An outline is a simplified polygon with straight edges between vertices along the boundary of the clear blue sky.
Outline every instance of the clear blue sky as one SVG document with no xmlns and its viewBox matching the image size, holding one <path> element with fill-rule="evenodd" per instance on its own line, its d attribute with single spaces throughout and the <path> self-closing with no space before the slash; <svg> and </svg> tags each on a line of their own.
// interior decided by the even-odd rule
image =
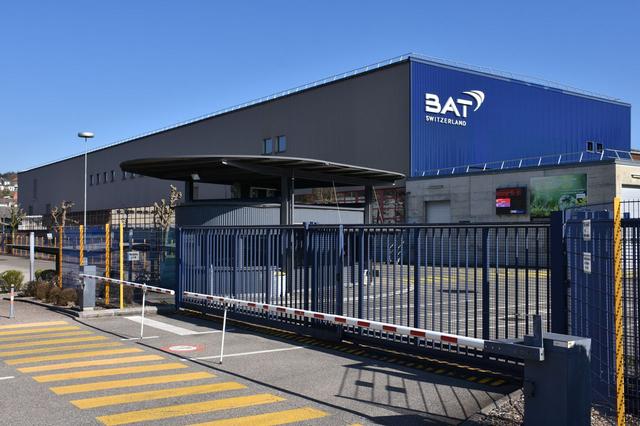
<svg viewBox="0 0 640 426">
<path fill-rule="evenodd" d="M 85 129 L 95 132 L 94 146 L 103 145 L 344 71 L 410 52 L 448 59 L 551 80 L 619 98 L 634 105 L 640 105 L 640 24 L 640 2 L 634 0 L 606 3 L 591 1 L 482 2 L 406 1 L 385 2 L 369 1 L 225 1 L 46 1 L 4 1 L 0 13 L 0 171 L 23 169 L 83 151 L 75 133 Z M 632 107 L 632 146 L 640 147 L 640 113 Z"/>
</svg>

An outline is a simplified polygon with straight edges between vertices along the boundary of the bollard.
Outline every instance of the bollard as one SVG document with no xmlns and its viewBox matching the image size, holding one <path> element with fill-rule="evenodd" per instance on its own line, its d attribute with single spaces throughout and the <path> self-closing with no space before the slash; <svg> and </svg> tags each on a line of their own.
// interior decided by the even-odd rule
<svg viewBox="0 0 640 426">
<path fill-rule="evenodd" d="M 9 318 L 12 319 L 15 317 L 14 308 L 14 286 L 12 283 L 10 290 L 10 309 Z"/>
<path fill-rule="evenodd" d="M 227 305 L 228 304 L 224 303 L 223 325 L 222 331 L 221 350 L 220 355 L 220 359 L 219 363 L 222 364 L 224 352 L 224 344 L 226 327 L 227 313 Z"/>
<path fill-rule="evenodd" d="M 145 313 L 145 308 L 146 296 L 147 286 L 143 284 L 142 291 L 142 306 L 141 321 L 140 336 L 140 340 L 144 339 L 143 338 L 144 323 Z"/>
</svg>

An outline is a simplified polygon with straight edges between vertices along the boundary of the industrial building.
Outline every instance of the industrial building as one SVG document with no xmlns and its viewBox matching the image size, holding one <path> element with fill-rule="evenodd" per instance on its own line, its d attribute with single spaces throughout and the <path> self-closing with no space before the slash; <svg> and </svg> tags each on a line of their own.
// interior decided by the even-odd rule
<svg viewBox="0 0 640 426">
<path fill-rule="evenodd" d="M 305 158 L 401 173 L 408 179 L 395 185 L 375 188 L 376 222 L 439 221 L 493 220 L 506 217 L 530 220 L 528 195 L 515 214 L 502 215 L 494 210 L 499 188 L 526 188 L 532 175 L 576 174 L 571 169 L 618 167 L 622 162 L 634 168 L 630 136 L 630 105 L 621 101 L 553 84 L 532 81 L 473 67 L 464 67 L 411 54 L 399 57 L 129 139 L 90 151 L 88 158 L 88 211 L 109 213 L 118 209 L 144 208 L 167 196 L 168 185 L 173 182 L 122 171 L 120 163 L 137 159 L 192 155 L 257 155 Z M 63 200 L 74 202 L 76 213 L 82 209 L 84 158 L 80 155 L 19 172 L 19 203 L 29 214 L 44 215 Z M 279 196 L 279 189 L 262 184 L 243 189 L 234 185 L 193 184 L 192 199 L 251 198 L 265 201 Z M 352 205 L 362 202 L 362 193 L 349 187 L 338 188 L 328 198 L 309 189 L 296 191 L 296 202 L 338 201 Z M 615 184 L 614 172 L 587 176 L 585 193 L 572 198 L 581 204 L 597 193 L 593 185 L 607 185 L 633 192 L 635 179 Z M 467 208 L 455 201 L 466 197 Z M 475 209 L 485 209 L 485 213 L 476 214 Z M 425 209 L 436 209 L 428 216 Z"/>
</svg>

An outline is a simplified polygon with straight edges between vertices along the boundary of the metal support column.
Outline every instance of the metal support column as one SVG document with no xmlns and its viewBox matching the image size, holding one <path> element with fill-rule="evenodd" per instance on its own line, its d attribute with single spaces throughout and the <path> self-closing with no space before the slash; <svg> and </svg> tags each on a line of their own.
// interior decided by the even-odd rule
<svg viewBox="0 0 640 426">
<path fill-rule="evenodd" d="M 294 183 L 293 178 L 286 176 L 281 177 L 281 198 L 280 221 L 280 225 L 289 225 L 293 223 L 294 199 Z"/>
<path fill-rule="evenodd" d="M 365 200 L 364 213 L 364 223 L 369 224 L 373 223 L 373 214 L 374 190 L 372 185 L 366 185 L 364 191 Z"/>
<path fill-rule="evenodd" d="M 551 332 L 562 334 L 568 334 L 568 315 L 567 286 L 566 271 L 567 273 L 566 260 L 566 254 L 564 249 L 563 226 L 563 212 L 557 212 L 551 213 L 550 231 L 549 238 L 551 285 Z"/>
</svg>

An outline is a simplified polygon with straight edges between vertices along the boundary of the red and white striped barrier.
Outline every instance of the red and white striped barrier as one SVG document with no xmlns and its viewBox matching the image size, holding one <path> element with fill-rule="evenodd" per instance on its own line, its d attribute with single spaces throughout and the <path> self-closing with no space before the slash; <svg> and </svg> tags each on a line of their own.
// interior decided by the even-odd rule
<svg viewBox="0 0 640 426">
<path fill-rule="evenodd" d="M 263 312 L 267 312 L 279 314 L 288 314 L 294 316 L 320 320 L 340 325 L 346 325 L 409 336 L 426 339 L 446 344 L 450 344 L 479 349 L 484 349 L 485 344 L 485 340 L 481 339 L 449 334 L 423 329 L 408 327 L 338 315 L 329 314 L 268 304 L 258 303 L 218 296 L 207 295 L 185 291 L 183 293 L 184 297 L 197 299 L 220 303 L 232 306 L 239 306 Z"/>
<path fill-rule="evenodd" d="M 148 291 L 165 294 L 175 295 L 174 290 L 171 290 L 149 285 L 131 282 L 123 280 L 116 279 L 93 275 L 84 274 L 80 273 L 79 276 L 85 278 L 93 278 L 93 279 L 106 281 L 114 283 L 126 285 L 131 287 L 138 288 Z"/>
</svg>

